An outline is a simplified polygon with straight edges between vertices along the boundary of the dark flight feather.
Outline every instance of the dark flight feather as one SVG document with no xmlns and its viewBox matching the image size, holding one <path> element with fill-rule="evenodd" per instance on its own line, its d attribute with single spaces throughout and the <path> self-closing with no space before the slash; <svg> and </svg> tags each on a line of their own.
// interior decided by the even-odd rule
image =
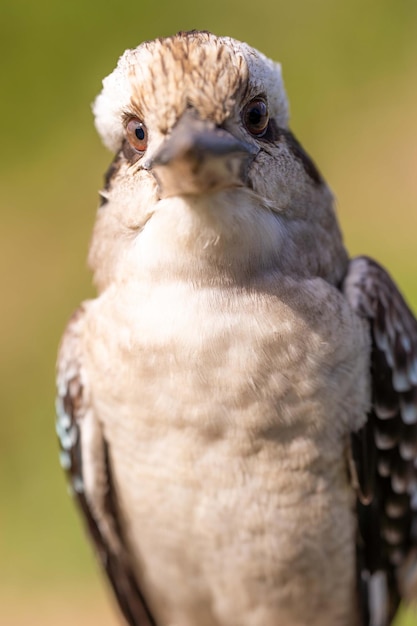
<svg viewBox="0 0 417 626">
<path fill-rule="evenodd" d="M 417 564 L 415 552 L 416 538 L 413 529 L 417 523 L 417 473 L 416 464 L 417 442 L 417 322 L 391 278 L 383 268 L 367 257 L 359 257 L 352 260 L 342 289 L 354 311 L 369 321 L 372 340 L 372 408 L 366 424 L 359 432 L 352 435 L 352 453 L 359 482 L 358 503 L 359 536 L 358 541 L 358 558 L 362 587 L 365 591 L 364 614 L 364 626 L 387 626 L 392 622 L 401 597 L 417 583 L 412 575 L 405 575 L 404 571 L 412 572 L 416 568 L 410 567 L 410 560 Z"/>
</svg>

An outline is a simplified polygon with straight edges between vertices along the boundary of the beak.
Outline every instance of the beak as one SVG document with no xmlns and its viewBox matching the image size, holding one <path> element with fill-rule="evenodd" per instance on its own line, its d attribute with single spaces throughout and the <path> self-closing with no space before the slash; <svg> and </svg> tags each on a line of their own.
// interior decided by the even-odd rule
<svg viewBox="0 0 417 626">
<path fill-rule="evenodd" d="M 181 117 L 169 136 L 151 158 L 145 163 L 144 167 L 153 173 L 158 183 L 161 197 L 168 197 L 173 195 L 198 194 L 223 188 L 244 185 L 248 166 L 258 152 L 258 148 L 250 143 L 240 140 L 227 131 L 218 127 L 212 122 L 198 118 L 192 109 L 188 109 Z"/>
</svg>

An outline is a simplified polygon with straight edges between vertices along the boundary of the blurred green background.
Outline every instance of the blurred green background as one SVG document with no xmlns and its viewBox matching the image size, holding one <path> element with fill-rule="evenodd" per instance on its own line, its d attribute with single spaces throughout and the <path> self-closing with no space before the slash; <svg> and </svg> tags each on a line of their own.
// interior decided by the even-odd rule
<svg viewBox="0 0 417 626">
<path fill-rule="evenodd" d="M 58 463 L 54 427 L 54 364 L 58 340 L 69 315 L 81 300 L 93 293 L 85 259 L 103 174 L 112 156 L 101 146 L 93 126 L 90 104 L 100 89 L 101 79 L 112 70 L 120 53 L 144 40 L 190 28 L 207 29 L 244 40 L 282 63 L 291 105 L 293 130 L 317 162 L 337 195 L 340 218 L 350 252 L 372 254 L 389 268 L 417 312 L 417 2 L 413 0 L 265 0 L 258 5 L 250 0 L 213 0 L 205 3 L 182 0 L 139 1 L 77 0 L 53 3 L 45 0 L 2 0 L 0 26 L 1 95 L 0 100 L 1 147 L 0 192 L 2 226 L 0 230 L 1 319 L 0 526 L 0 623 L 8 626 L 99 623 L 103 626 L 119 623 L 107 598 L 77 516 L 68 496 Z M 409 613 L 398 620 L 401 626 L 417 623 Z"/>
</svg>

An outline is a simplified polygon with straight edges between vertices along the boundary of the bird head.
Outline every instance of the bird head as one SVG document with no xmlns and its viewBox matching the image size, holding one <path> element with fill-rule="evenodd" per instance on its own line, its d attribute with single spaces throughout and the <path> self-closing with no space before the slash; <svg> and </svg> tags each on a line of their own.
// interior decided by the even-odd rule
<svg viewBox="0 0 417 626">
<path fill-rule="evenodd" d="M 229 38 L 195 31 L 144 43 L 124 53 L 115 69 L 103 82 L 103 90 L 94 103 L 96 126 L 104 143 L 116 156 L 107 174 L 90 251 L 90 261 L 99 288 L 103 288 L 116 278 L 124 279 L 129 265 L 129 275 L 144 272 L 158 276 L 170 274 L 195 280 L 247 279 L 251 275 L 270 270 L 305 276 L 322 276 L 336 283 L 342 277 L 346 258 L 332 204 L 332 195 L 314 164 L 288 129 L 288 105 L 279 65 L 248 45 Z"/>
</svg>

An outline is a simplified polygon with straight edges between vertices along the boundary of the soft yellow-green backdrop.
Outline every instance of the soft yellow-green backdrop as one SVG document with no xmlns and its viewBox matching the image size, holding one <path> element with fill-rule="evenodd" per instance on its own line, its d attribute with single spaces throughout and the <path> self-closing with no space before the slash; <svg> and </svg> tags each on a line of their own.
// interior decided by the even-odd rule
<svg viewBox="0 0 417 626">
<path fill-rule="evenodd" d="M 142 40 L 197 27 L 245 40 L 282 63 L 292 109 L 292 128 L 318 163 L 338 197 L 339 213 L 349 250 L 373 255 L 390 268 L 416 311 L 417 302 L 417 0 L 212 0 L 206 3 L 187 0 L 115 0 L 56 2 L 49 0 L 3 0 L 0 9 L 0 123 L 1 127 L 0 182 L 1 222 L 0 245 L 1 306 L 0 397 L 0 622 L 3 626 L 88 624 L 115 625 L 118 621 L 106 597 L 78 519 L 69 500 L 58 463 L 54 429 L 54 363 L 58 339 L 68 316 L 81 299 L 92 294 L 85 258 L 102 175 L 111 157 L 101 146 L 93 127 L 90 104 L 99 90 L 102 77 L 111 71 L 120 53 Z M 402 626 L 414 623 L 411 615 L 399 619 Z"/>
</svg>

